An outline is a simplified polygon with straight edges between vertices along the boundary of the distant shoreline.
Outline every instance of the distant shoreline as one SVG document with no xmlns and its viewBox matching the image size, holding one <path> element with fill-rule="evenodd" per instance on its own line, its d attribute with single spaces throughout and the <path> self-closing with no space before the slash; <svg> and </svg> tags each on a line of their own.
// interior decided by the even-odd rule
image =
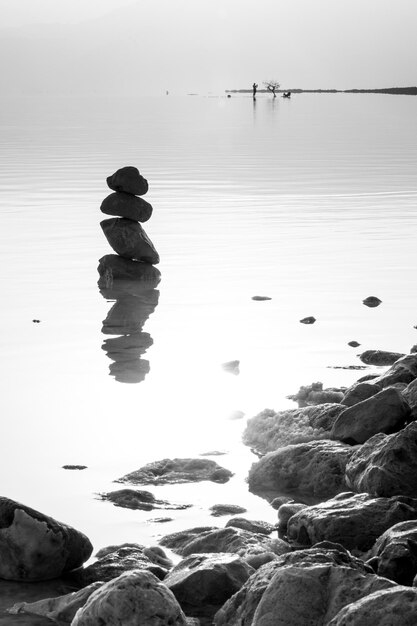
<svg viewBox="0 0 417 626">
<path fill-rule="evenodd" d="M 397 87 L 377 89 L 349 89 L 345 90 L 331 89 L 302 89 L 298 88 L 294 89 L 276 90 L 276 93 L 292 92 L 292 94 L 299 93 L 370 93 L 381 94 L 404 95 L 417 95 L 417 87 Z M 234 89 L 232 90 L 225 90 L 226 93 L 252 93 L 252 89 Z M 258 89 L 256 93 L 271 93 L 266 89 Z"/>
</svg>

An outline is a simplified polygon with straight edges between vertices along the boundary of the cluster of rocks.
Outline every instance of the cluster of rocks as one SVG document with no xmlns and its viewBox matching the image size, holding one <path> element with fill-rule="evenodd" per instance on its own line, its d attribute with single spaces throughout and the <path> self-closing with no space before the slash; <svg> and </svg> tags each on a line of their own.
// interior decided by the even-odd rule
<svg viewBox="0 0 417 626">
<path fill-rule="evenodd" d="M 98 271 L 100 275 L 99 284 L 100 291 L 104 298 L 115 302 L 103 323 L 102 332 L 106 335 L 118 335 L 104 340 L 102 348 L 113 362 L 110 366 L 110 374 L 120 382 L 136 383 L 142 381 L 150 369 L 149 362 L 141 357 L 153 343 L 151 336 L 141 331 L 150 314 L 155 310 L 159 299 L 159 292 L 156 287 L 160 281 L 160 272 L 155 266 L 159 261 L 159 255 L 141 224 L 151 218 L 153 207 L 141 197 L 148 191 L 148 183 L 136 167 L 128 166 L 120 169 L 107 179 L 107 184 L 114 192 L 105 198 L 99 209 L 106 215 L 118 216 L 101 221 L 101 227 L 110 245 L 117 254 L 106 255 L 99 260 Z"/>
</svg>

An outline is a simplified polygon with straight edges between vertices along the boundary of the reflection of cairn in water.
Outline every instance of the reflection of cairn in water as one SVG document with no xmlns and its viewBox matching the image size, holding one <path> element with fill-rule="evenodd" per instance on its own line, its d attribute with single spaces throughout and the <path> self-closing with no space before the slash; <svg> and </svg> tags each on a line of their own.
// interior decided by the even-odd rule
<svg viewBox="0 0 417 626">
<path fill-rule="evenodd" d="M 107 335 L 119 335 L 105 340 L 102 347 L 114 362 L 110 367 L 110 374 L 121 382 L 141 382 L 149 371 L 149 362 L 140 358 L 154 342 L 149 334 L 141 331 L 145 322 L 158 304 L 159 292 L 155 288 L 160 280 L 160 271 L 152 265 L 159 262 L 159 256 L 152 243 L 139 223 L 148 220 L 152 213 L 152 206 L 141 198 L 136 196 L 146 194 L 149 185 L 135 167 L 126 167 L 119 170 L 107 179 L 108 186 L 115 191 L 104 200 L 101 206 L 101 212 L 119 217 L 105 220 L 100 223 L 108 242 L 118 254 L 106 255 L 100 259 L 98 269 L 100 276 L 98 284 L 104 298 L 116 301 L 103 323 L 102 332 Z"/>
</svg>

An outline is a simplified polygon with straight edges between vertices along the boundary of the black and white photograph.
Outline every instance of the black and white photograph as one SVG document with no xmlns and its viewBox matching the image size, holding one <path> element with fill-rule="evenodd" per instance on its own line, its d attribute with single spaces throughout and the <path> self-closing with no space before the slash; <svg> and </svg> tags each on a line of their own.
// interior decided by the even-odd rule
<svg viewBox="0 0 417 626">
<path fill-rule="evenodd" d="M 0 353 L 2 444 L 0 459 L 0 626 L 417 626 L 417 162 L 417 0 L 0 0 L 0 238 L 1 294 Z"/>
</svg>

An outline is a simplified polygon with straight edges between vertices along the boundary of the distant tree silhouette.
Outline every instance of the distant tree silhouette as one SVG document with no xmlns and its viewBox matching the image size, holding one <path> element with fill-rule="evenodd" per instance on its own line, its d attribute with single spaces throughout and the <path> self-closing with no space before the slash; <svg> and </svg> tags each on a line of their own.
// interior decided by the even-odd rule
<svg viewBox="0 0 417 626">
<path fill-rule="evenodd" d="M 272 80 L 268 81 L 264 81 L 263 83 L 268 91 L 272 93 L 274 98 L 276 97 L 276 90 L 279 89 L 280 85 L 280 83 L 275 80 Z"/>
</svg>

